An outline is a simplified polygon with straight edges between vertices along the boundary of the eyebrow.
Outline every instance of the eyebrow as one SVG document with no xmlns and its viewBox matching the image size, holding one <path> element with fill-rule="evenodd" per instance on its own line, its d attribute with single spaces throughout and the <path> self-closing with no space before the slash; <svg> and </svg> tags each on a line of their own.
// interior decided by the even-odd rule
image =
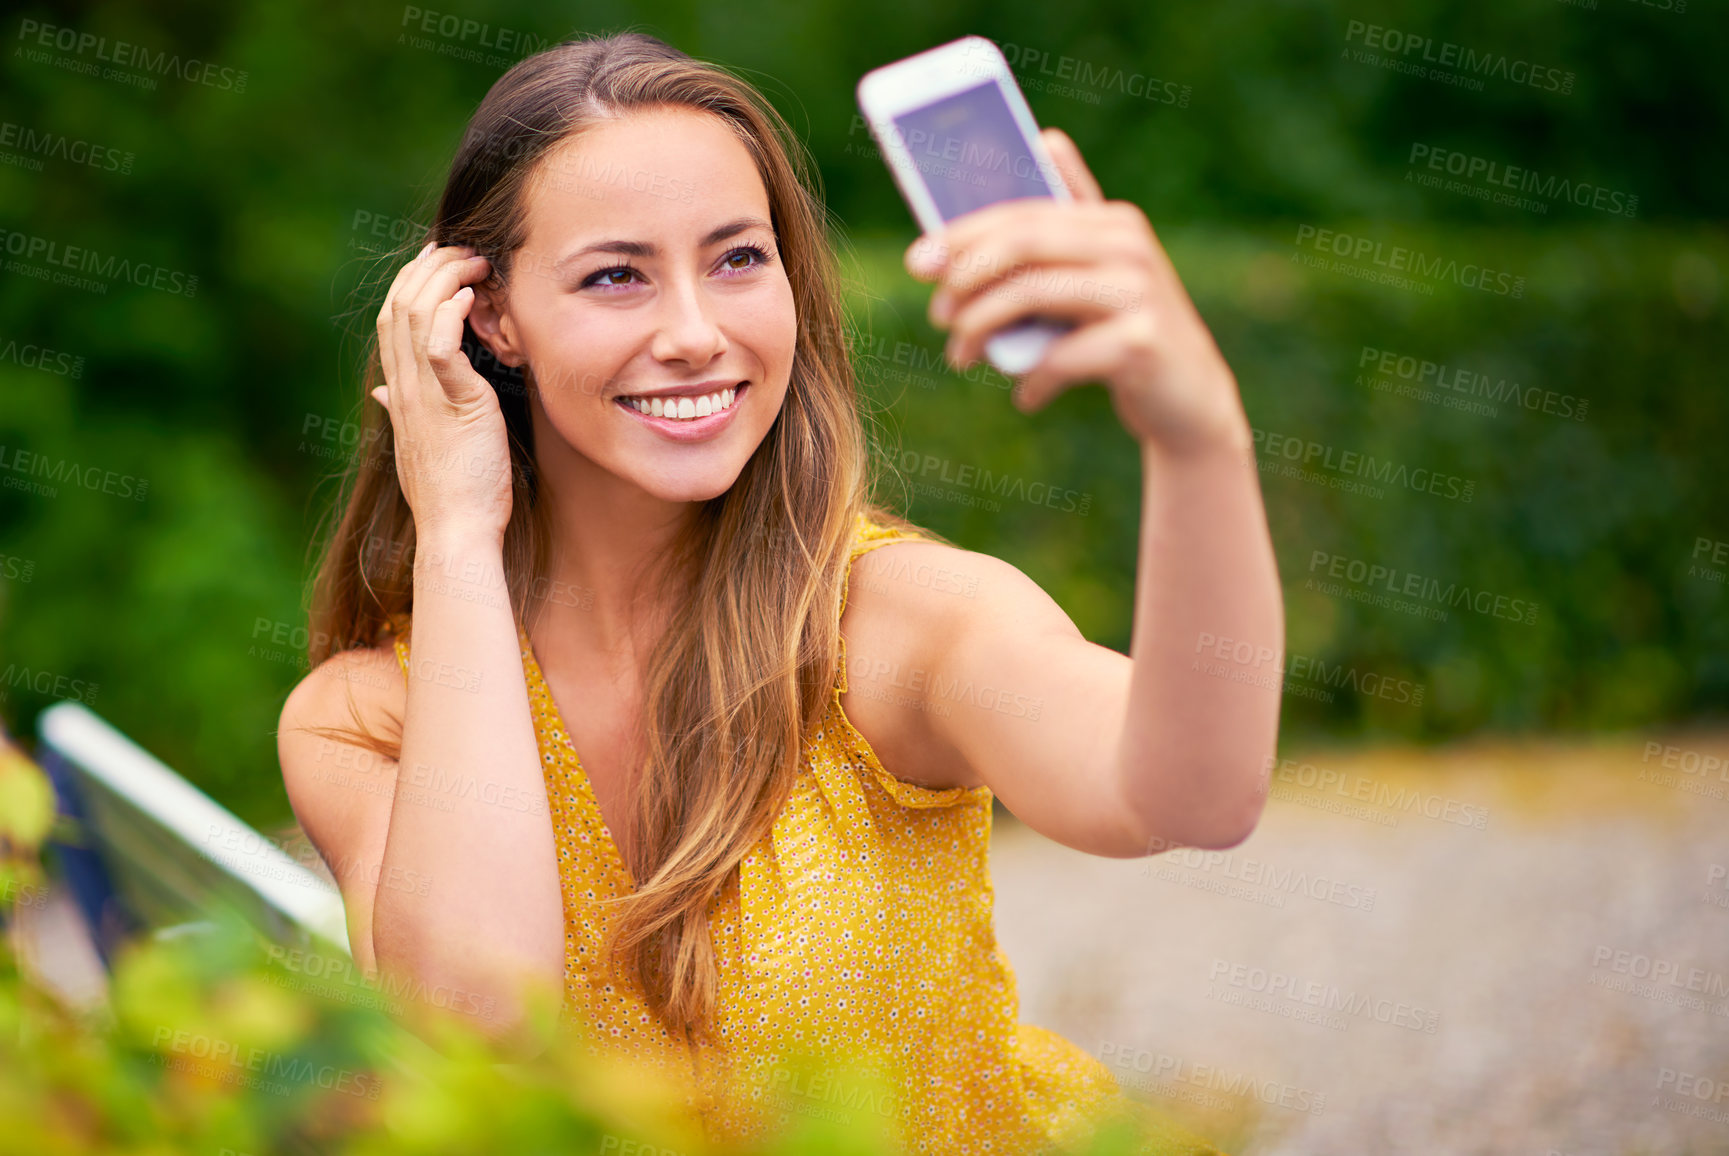
<svg viewBox="0 0 1729 1156">
<path fill-rule="evenodd" d="M 560 259 L 554 266 L 554 274 L 562 272 L 568 265 L 580 258 L 595 253 L 610 253 L 646 259 L 656 257 L 659 249 L 651 243 L 632 240 L 606 240 L 591 244 Z M 768 222 L 753 216 L 740 218 L 714 228 L 700 240 L 699 247 L 706 248 L 754 227 L 773 229 Z"/>
</svg>

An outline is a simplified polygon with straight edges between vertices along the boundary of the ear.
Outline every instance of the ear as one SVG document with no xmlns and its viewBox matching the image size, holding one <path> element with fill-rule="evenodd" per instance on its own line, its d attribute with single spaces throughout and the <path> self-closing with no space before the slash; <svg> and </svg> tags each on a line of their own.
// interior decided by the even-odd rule
<svg viewBox="0 0 1729 1156">
<path fill-rule="evenodd" d="M 476 286 L 475 298 L 467 319 L 477 337 L 501 364 L 518 368 L 526 362 L 526 355 L 521 349 L 514 323 L 502 306 L 503 293 Z"/>
</svg>

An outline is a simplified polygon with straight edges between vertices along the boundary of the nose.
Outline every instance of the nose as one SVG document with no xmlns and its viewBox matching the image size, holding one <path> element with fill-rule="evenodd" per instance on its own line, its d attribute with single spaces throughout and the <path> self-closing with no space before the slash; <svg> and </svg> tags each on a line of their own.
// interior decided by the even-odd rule
<svg viewBox="0 0 1729 1156">
<path fill-rule="evenodd" d="M 691 368 L 700 368 L 727 351 L 727 341 L 712 312 L 712 304 L 699 284 L 684 281 L 670 285 L 661 298 L 659 323 L 650 348 L 657 361 L 682 363 Z"/>
</svg>

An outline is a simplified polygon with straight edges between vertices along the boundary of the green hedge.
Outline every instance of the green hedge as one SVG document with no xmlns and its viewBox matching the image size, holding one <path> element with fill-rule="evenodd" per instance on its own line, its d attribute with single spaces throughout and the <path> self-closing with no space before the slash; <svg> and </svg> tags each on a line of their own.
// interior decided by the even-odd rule
<svg viewBox="0 0 1729 1156">
<path fill-rule="evenodd" d="M 1139 496 L 1137 462 L 1100 389 L 1083 388 L 1029 419 L 988 375 L 950 376 L 898 257 L 914 229 L 854 118 L 852 84 L 868 68 L 969 31 L 994 37 L 1018 63 L 1036 116 L 1073 134 L 1109 193 L 1138 201 L 1158 227 L 1238 374 L 1254 425 L 1268 433 L 1475 481 L 1470 504 L 1403 489 L 1378 499 L 1299 477 L 1262 477 L 1287 588 L 1291 648 L 1306 664 L 1286 703 L 1286 741 L 1363 736 L 1434 740 L 1479 730 L 1610 729 L 1721 715 L 1729 696 L 1722 568 L 1692 570 L 1695 545 L 1729 540 L 1723 473 L 1723 205 L 1724 22 L 1623 1 L 1468 11 L 1427 0 L 1384 16 L 1349 4 L 1139 3 L 842 6 L 661 10 L 618 2 L 567 16 L 529 3 L 465 0 L 461 14 L 530 46 L 581 30 L 645 29 L 756 78 L 812 147 L 858 264 L 857 343 L 885 459 L 951 464 L 905 486 L 912 516 L 1027 569 L 1098 642 L 1127 645 Z M 0 74 L 1 152 L 25 155 L 8 130 L 100 145 L 114 168 L 48 155 L 0 164 L 0 242 L 76 246 L 167 273 L 163 290 L 116 281 L 104 292 L 0 276 L 0 439 L 8 462 L 67 477 L 53 497 L 0 486 L 0 711 L 20 730 L 54 697 L 79 697 L 261 827 L 287 818 L 271 735 L 280 702 L 296 679 L 308 545 L 356 399 L 357 339 L 371 319 L 355 290 L 432 191 L 468 114 L 502 66 L 462 59 L 470 40 L 409 35 L 409 8 L 193 0 L 150 8 L 110 0 L 69 17 L 32 7 L 7 28 L 16 51 L 30 20 L 227 67 L 229 88 L 168 76 L 147 92 L 9 52 Z M 1487 418 L 1357 383 L 1365 346 L 1590 401 L 1585 421 L 1507 410 Z M 1491 78 L 1478 93 L 1365 64 L 1353 20 L 1575 74 L 1565 95 Z M 1639 197 L 1633 217 L 1549 197 L 1545 213 L 1405 181 L 1419 144 Z M 1322 229 L 1525 277 L 1517 300 L 1431 277 L 1428 293 L 1296 263 Z M 1454 608 L 1445 621 L 1310 589 L 1316 553 L 1539 606 L 1532 624 Z M 989 509 L 975 482 L 985 469 L 1009 496 Z"/>
</svg>

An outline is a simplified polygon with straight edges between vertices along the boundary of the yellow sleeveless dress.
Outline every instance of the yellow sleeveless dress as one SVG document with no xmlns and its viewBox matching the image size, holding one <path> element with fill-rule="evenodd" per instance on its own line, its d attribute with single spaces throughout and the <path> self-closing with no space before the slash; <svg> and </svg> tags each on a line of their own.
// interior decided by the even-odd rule
<svg viewBox="0 0 1729 1156">
<path fill-rule="evenodd" d="M 718 1142 L 744 1140 L 786 1123 L 790 1113 L 885 1126 L 909 1153 L 1019 1155 L 1080 1149 L 1100 1116 L 1128 1108 L 1141 1120 L 1144 1153 L 1216 1153 L 1216 1149 L 1127 1101 L 1105 1065 L 1051 1031 L 1019 1022 L 1015 978 L 995 939 L 988 858 L 993 797 L 988 787 L 931 790 L 895 779 L 846 716 L 839 700 L 847 685 L 844 638 L 832 695 L 789 798 L 771 829 L 709 908 L 719 983 L 713 1043 L 688 1044 L 652 1016 L 638 981 L 611 968 L 606 956 L 610 909 L 601 903 L 634 887 L 521 627 L 523 662 L 561 866 L 566 929 L 565 1016 L 576 1019 L 600 1051 L 659 1070 L 688 1089 L 703 1131 Z M 851 558 L 908 535 L 861 516 Z M 849 1057 L 848 1066 L 814 1072 L 803 1062 L 822 1055 Z M 410 656 L 406 619 L 394 644 L 406 672 Z"/>
</svg>

